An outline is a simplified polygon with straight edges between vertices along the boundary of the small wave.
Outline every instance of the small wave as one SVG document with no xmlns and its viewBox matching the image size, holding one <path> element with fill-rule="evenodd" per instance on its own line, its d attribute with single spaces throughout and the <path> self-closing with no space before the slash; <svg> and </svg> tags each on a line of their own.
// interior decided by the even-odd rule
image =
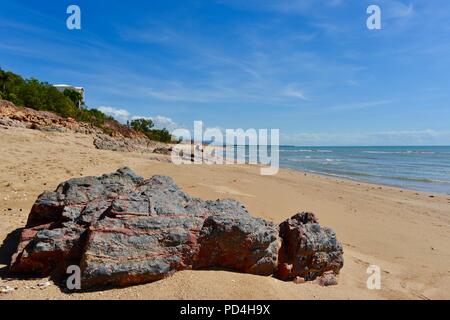
<svg viewBox="0 0 450 320">
<path fill-rule="evenodd" d="M 429 178 L 416 177 L 394 176 L 370 173 L 366 172 L 346 171 L 339 171 L 341 172 L 337 172 L 337 174 L 341 174 L 347 176 L 354 176 L 369 177 L 382 179 L 386 179 L 402 181 L 419 182 L 425 183 L 446 184 L 450 184 L 450 181 L 446 180 L 435 179 Z"/>
<path fill-rule="evenodd" d="M 281 150 L 283 149 L 279 150 L 282 152 L 291 153 L 330 153 L 334 152 L 331 150 L 325 150 L 319 149 L 315 150 L 311 149 L 307 149 L 289 150 Z"/>
<path fill-rule="evenodd" d="M 334 151 L 330 150 L 317 150 L 318 153 L 331 153 Z"/>
<path fill-rule="evenodd" d="M 364 172 L 352 171 L 341 170 L 337 171 L 327 170 L 315 170 L 305 169 L 308 171 L 314 173 L 321 174 L 338 177 L 349 178 L 358 180 L 357 177 L 367 178 L 382 179 L 401 181 L 416 182 L 434 184 L 449 184 L 450 186 L 450 181 L 437 179 L 416 177 L 393 176 L 376 174 Z"/>
<path fill-rule="evenodd" d="M 357 180 L 354 176 L 350 175 L 334 173 L 323 171 L 311 170 L 307 170 L 308 172 L 316 174 L 328 176 L 340 178 L 344 178 L 358 181 Z"/>
<path fill-rule="evenodd" d="M 413 177 L 409 177 L 393 176 L 392 177 L 386 176 L 386 178 L 390 178 L 391 179 L 407 181 L 418 182 L 428 183 L 445 184 L 450 184 L 450 181 L 437 179 Z"/>
<path fill-rule="evenodd" d="M 373 154 L 436 154 L 436 152 L 428 151 L 418 151 L 409 150 L 405 151 L 362 151 L 362 153 Z"/>
<path fill-rule="evenodd" d="M 334 162 L 340 162 L 340 160 L 338 159 L 334 159 L 326 158 L 328 159 L 318 158 L 313 158 L 309 156 L 305 156 L 304 158 L 282 158 L 282 160 L 284 160 L 292 162 L 297 162 L 301 163 L 302 162 L 308 162 L 325 163 L 323 162 L 329 163 Z"/>
</svg>

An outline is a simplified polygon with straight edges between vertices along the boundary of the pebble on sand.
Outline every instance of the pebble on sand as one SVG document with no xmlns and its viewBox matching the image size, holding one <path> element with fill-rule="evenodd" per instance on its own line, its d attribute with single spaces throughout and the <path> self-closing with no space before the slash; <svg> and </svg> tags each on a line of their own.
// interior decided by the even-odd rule
<svg viewBox="0 0 450 320">
<path fill-rule="evenodd" d="M 336 276 L 333 272 L 325 272 L 323 275 L 317 278 L 317 283 L 321 286 L 329 286 L 336 285 L 338 284 Z"/>
<path fill-rule="evenodd" d="M 297 276 L 293 281 L 295 284 L 302 284 L 306 282 L 304 278 L 302 277 Z"/>
<path fill-rule="evenodd" d="M 14 292 L 16 289 L 7 285 L 0 285 L 0 293 L 4 294 L 8 294 Z"/>
<path fill-rule="evenodd" d="M 52 284 L 48 281 L 44 281 L 46 282 L 41 282 L 37 284 L 37 288 L 38 287 L 41 289 L 43 289 L 51 285 Z"/>
</svg>

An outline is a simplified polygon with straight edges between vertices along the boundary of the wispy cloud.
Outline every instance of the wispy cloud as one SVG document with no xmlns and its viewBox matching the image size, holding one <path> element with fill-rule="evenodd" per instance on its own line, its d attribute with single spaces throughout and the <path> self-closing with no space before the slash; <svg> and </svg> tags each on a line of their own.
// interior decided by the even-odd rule
<svg viewBox="0 0 450 320">
<path fill-rule="evenodd" d="M 176 129 L 181 127 L 178 123 L 174 122 L 171 118 L 163 116 L 156 116 L 152 118 L 152 120 L 154 123 L 156 128 L 164 129 L 162 128 L 164 128 L 168 130 L 168 131 L 172 131 Z"/>
<path fill-rule="evenodd" d="M 447 41 L 450 30 L 448 26 L 450 7 L 447 0 L 426 1 L 412 0 L 376 0 L 382 7 L 383 31 L 370 33 L 365 27 L 365 2 L 354 6 L 354 1 L 338 0 L 223 0 L 206 4 L 202 1 L 185 2 L 181 5 L 147 2 L 133 9 L 118 1 L 110 10 L 113 17 L 120 10 L 129 10 L 129 15 L 117 15 L 117 19 L 108 19 L 106 14 L 78 33 L 69 33 L 49 5 L 25 5 L 10 14 L 7 9 L 0 12 L 0 59 L 6 68 L 50 82 L 72 83 L 86 87 L 88 106 L 101 105 L 104 111 L 125 122 L 138 114 L 170 116 L 174 119 L 154 116 L 154 121 L 170 127 L 180 119 L 188 123 L 197 118 L 218 126 L 248 125 L 263 127 L 279 127 L 290 132 L 299 127 L 314 131 L 339 130 L 330 123 L 330 113 L 340 118 L 339 126 L 359 130 L 366 139 L 379 135 L 362 133 L 368 126 L 374 130 L 401 127 L 395 119 L 408 119 L 412 127 L 444 128 L 449 115 L 446 103 L 449 97 L 445 85 L 448 81 L 450 56 Z M 428 115 L 420 118 L 419 114 L 424 114 L 421 98 L 425 89 L 433 89 L 433 101 L 427 105 Z M 335 133 L 309 133 L 311 141 L 333 140 Z M 46 15 L 24 14 L 25 7 L 33 7 Z M 216 24 L 214 12 L 224 13 L 224 23 Z M 373 114 L 379 122 L 366 118 L 368 113 Z M 421 136 L 436 140 L 432 135 L 421 132 Z M 350 136 L 343 135 L 341 140 L 353 141 Z M 16 6 L 13 1 L 4 7 Z M 66 59 L 71 54 L 78 59 Z"/>
<path fill-rule="evenodd" d="M 128 111 L 124 109 L 120 109 L 108 106 L 102 106 L 98 107 L 99 112 L 100 111 L 115 118 L 116 119 L 121 122 L 125 122 L 130 119 L 131 115 Z"/>
<path fill-rule="evenodd" d="M 344 1 L 342 0 L 264 0 L 266 1 L 252 0 L 243 1 L 237 0 L 220 0 L 217 2 L 224 4 L 244 8 L 250 10 L 268 11 L 277 13 L 288 14 L 305 14 L 311 10 L 316 9 L 323 6 L 328 7 L 336 7 L 342 5 Z"/>
<path fill-rule="evenodd" d="M 306 96 L 305 92 L 301 89 L 292 84 L 287 86 L 283 93 L 285 96 L 299 99 L 304 101 L 308 101 L 309 100 Z"/>
<path fill-rule="evenodd" d="M 167 129 L 168 131 L 172 131 L 176 129 L 182 127 L 174 121 L 168 117 L 159 115 L 155 116 L 147 116 L 133 115 L 127 110 L 118 108 L 102 106 L 97 109 L 102 112 L 113 117 L 117 120 L 122 123 L 133 120 L 138 119 L 149 119 L 153 121 L 155 128 L 160 129 Z"/>
<path fill-rule="evenodd" d="M 383 1 L 382 4 L 386 11 L 386 13 L 385 17 L 388 18 L 406 18 L 412 16 L 414 13 L 414 7 L 413 3 L 409 2 L 405 2 L 393 0 L 388 0 L 390 1 Z"/>
<path fill-rule="evenodd" d="M 170 132 L 174 130 L 183 127 L 177 123 L 170 118 L 165 116 L 158 115 L 153 117 L 149 116 L 132 116 L 130 120 L 141 119 L 145 119 L 152 120 L 153 123 L 155 128 L 160 129 L 165 129 L 169 131 Z"/>
<path fill-rule="evenodd" d="M 394 102 L 391 100 L 378 100 L 376 101 L 371 101 L 352 103 L 340 105 L 333 106 L 324 108 L 324 110 L 337 112 L 339 111 L 343 111 L 358 110 L 376 107 L 392 104 Z"/>
</svg>

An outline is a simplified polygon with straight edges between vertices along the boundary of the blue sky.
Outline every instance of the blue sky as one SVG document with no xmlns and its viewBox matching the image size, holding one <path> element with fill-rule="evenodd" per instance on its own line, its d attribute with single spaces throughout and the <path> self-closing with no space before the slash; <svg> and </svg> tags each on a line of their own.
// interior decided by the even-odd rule
<svg viewBox="0 0 450 320">
<path fill-rule="evenodd" d="M 4 69 L 52 83 L 66 83 L 86 87 L 86 104 L 115 114 L 121 120 L 135 116 L 153 117 L 158 123 L 172 129 L 178 126 L 191 127 L 194 120 L 202 120 L 208 127 L 231 128 L 280 128 L 282 144 L 311 145 L 450 145 L 450 2 L 446 0 L 370 0 L 282 0 L 110 1 L 19 1 L 2 1 L 0 8 L 0 66 Z M 382 11 L 382 30 L 370 31 L 366 26 L 368 4 L 378 4 Z M 81 7 L 82 29 L 70 31 L 66 27 L 66 9 L 72 3 Z"/>
</svg>

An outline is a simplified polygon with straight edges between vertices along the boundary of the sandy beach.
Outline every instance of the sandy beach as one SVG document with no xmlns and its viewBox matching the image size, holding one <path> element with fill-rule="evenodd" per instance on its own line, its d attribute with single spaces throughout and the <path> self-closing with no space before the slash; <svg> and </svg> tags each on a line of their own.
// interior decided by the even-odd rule
<svg viewBox="0 0 450 320">
<path fill-rule="evenodd" d="M 338 278 L 340 284 L 329 287 L 321 287 L 314 283 L 296 284 L 267 277 L 221 271 L 182 271 L 169 278 L 149 284 L 98 292 L 66 294 L 53 284 L 43 289 L 31 288 L 43 279 L 20 280 L 9 278 L 6 263 L 12 250 L 3 244 L 0 254 L 0 283 L 17 288 L 13 293 L 0 295 L 0 299 L 450 299 L 450 196 L 424 193 L 331 178 L 283 169 L 275 176 L 260 176 L 258 167 L 245 165 L 187 165 L 177 166 L 164 161 L 164 156 L 107 151 L 94 149 L 92 136 L 72 133 L 54 133 L 18 128 L 0 128 L 0 242 L 4 240 L 8 234 L 25 225 L 28 214 L 37 196 L 46 190 L 54 190 L 59 183 L 73 177 L 96 175 L 111 172 L 122 166 L 128 166 L 145 178 L 157 174 L 171 176 L 188 194 L 206 199 L 233 198 L 245 204 L 251 214 L 279 223 L 299 211 L 313 211 L 322 225 L 333 228 L 344 247 L 345 264 Z M 379 265 L 382 271 L 381 290 L 369 290 L 366 286 L 367 276 L 366 270 L 369 265 Z"/>
</svg>

